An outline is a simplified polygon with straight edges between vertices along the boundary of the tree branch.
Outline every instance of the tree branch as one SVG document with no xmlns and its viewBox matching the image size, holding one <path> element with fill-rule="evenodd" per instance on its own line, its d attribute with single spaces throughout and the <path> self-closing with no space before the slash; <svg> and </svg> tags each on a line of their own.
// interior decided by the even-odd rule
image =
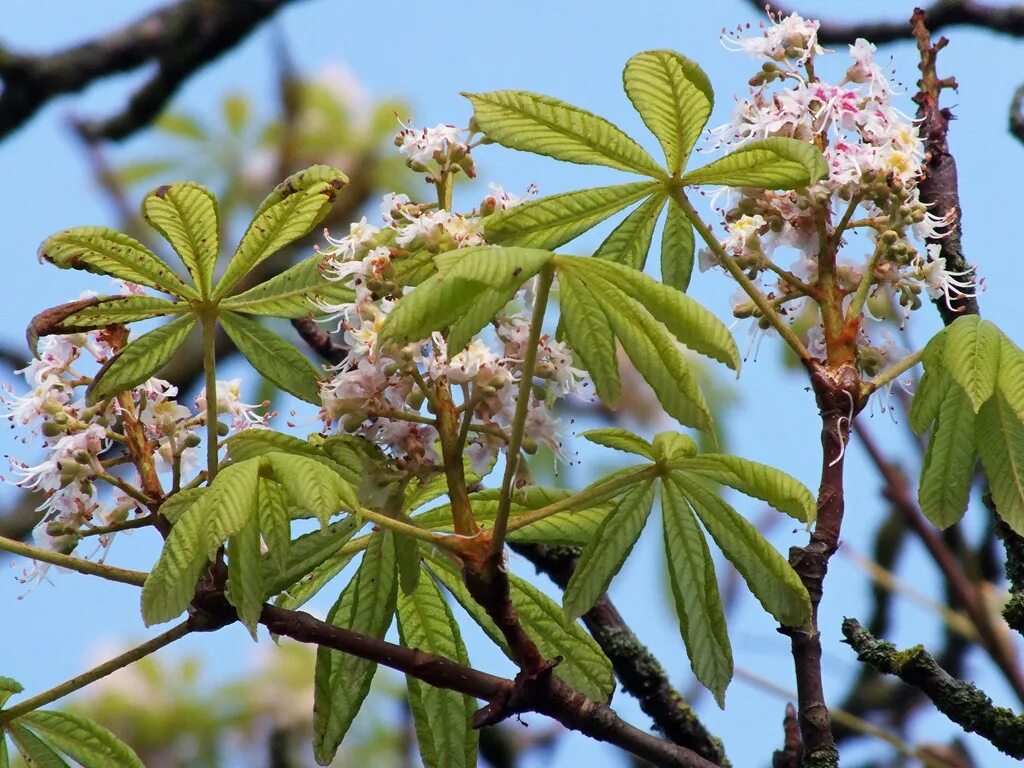
<svg viewBox="0 0 1024 768">
<path fill-rule="evenodd" d="M 674 688 L 660 662 L 629 628 L 608 596 L 604 594 L 582 618 L 589 631 L 610 660 L 617 676 L 626 692 L 637 699 L 643 712 L 651 718 L 656 728 L 667 738 L 694 751 L 718 766 L 729 766 L 720 740 L 710 734 L 680 693 Z M 580 551 L 573 548 L 537 544 L 509 543 L 512 549 L 529 560 L 542 573 L 564 590 L 576 566 Z"/>
<path fill-rule="evenodd" d="M 973 26 L 1016 37 L 1024 36 L 1024 3 L 1005 6 L 990 5 L 969 0 L 937 0 L 923 10 L 928 18 L 930 28 L 935 31 L 953 26 Z M 824 44 L 852 43 L 858 38 L 864 38 L 874 43 L 885 43 L 912 38 L 912 31 L 903 21 L 881 21 L 846 23 L 822 21 L 818 33 L 819 40 Z M 749 4 L 759 9 L 767 8 L 774 14 L 788 15 L 795 10 L 786 4 L 761 0 L 748 0 Z"/>
<path fill-rule="evenodd" d="M 515 707 L 504 708 L 508 716 L 521 712 L 533 711 L 550 716 L 565 726 L 601 741 L 609 742 L 657 765 L 681 768 L 714 768 L 713 764 L 691 751 L 643 732 L 623 721 L 607 706 L 593 701 L 572 689 L 550 674 L 537 679 L 538 684 L 520 689 L 517 682 L 466 667 L 444 658 L 334 626 L 301 611 L 292 611 L 265 604 L 260 622 L 275 634 L 366 658 L 415 677 L 433 686 L 455 691 L 488 701 L 515 699 Z M 233 611 L 221 596 L 218 612 Z M 203 601 L 203 609 L 208 611 L 211 607 L 209 599 Z"/>
<path fill-rule="evenodd" d="M 96 81 L 118 73 L 131 71 L 149 63 L 156 63 L 156 73 L 132 97 L 123 111 L 106 119 L 78 124 L 79 131 L 89 140 L 125 138 L 154 119 L 181 85 L 196 72 L 243 40 L 258 26 L 292 0 L 182 0 L 159 9 L 128 25 L 89 42 L 49 55 L 19 54 L 0 49 L 0 77 L 3 87 L 0 97 L 0 139 L 12 133 L 55 97 L 80 91 Z"/>
<path fill-rule="evenodd" d="M 995 706 L 990 698 L 974 685 L 952 677 L 919 645 L 901 652 L 893 644 L 878 640 L 852 618 L 843 621 L 843 632 L 847 643 L 857 651 L 859 660 L 886 674 L 895 675 L 907 683 L 923 691 L 942 713 L 969 732 L 978 733 L 1005 754 L 1018 759 L 1024 759 L 1024 719 L 1007 708 Z"/>
</svg>

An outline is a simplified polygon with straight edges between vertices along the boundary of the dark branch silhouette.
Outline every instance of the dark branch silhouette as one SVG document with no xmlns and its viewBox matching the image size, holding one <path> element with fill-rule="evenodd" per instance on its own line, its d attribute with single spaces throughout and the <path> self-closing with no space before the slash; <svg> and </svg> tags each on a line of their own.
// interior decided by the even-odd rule
<svg viewBox="0 0 1024 768">
<path fill-rule="evenodd" d="M 183 83 L 200 69 L 242 41 L 256 28 L 293 0 L 182 0 L 157 10 L 120 29 L 112 31 L 94 40 L 48 55 L 16 53 L 4 47 L 0 49 L 0 139 L 12 133 L 55 97 L 80 91 L 95 82 L 112 75 L 135 70 L 146 65 L 155 64 L 155 73 L 132 96 L 122 111 L 107 118 L 79 123 L 78 129 L 86 139 L 122 139 L 152 122 Z"/>
</svg>

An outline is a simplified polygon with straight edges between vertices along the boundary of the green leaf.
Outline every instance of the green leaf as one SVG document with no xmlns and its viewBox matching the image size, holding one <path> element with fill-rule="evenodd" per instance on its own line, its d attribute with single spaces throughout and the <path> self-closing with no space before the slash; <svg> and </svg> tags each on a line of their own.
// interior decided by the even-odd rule
<svg viewBox="0 0 1024 768">
<path fill-rule="evenodd" d="M 142 592 L 142 612 L 146 627 L 173 619 L 185 610 L 193 598 L 197 581 L 216 551 L 226 539 L 242 530 L 254 513 L 258 499 L 259 460 L 251 460 L 230 465 L 221 470 L 208 490 L 184 512 L 172 528 L 157 562 L 147 579 Z"/>
<path fill-rule="evenodd" d="M 410 254 L 392 258 L 393 276 L 394 282 L 401 286 L 418 286 L 436 272 L 434 260 L 434 254 L 426 250 L 421 250 Z"/>
<path fill-rule="evenodd" d="M 1018 419 L 1024 421 L 1024 352 L 1003 334 L 1000 349 L 999 371 L 997 379 L 997 386 L 1008 404 L 1016 414 Z"/>
<path fill-rule="evenodd" d="M 449 353 L 452 357 L 463 349 L 474 334 L 490 321 L 494 314 L 509 301 L 522 284 L 539 272 L 552 258 L 550 252 L 537 249 L 486 246 L 458 252 L 458 259 L 438 260 L 439 271 L 402 299 L 388 317 L 380 331 L 378 343 L 382 346 L 392 343 L 402 344 L 427 338 L 433 332 L 452 325 L 452 333 L 449 339 Z"/>
<path fill-rule="evenodd" d="M 646 440 L 624 429 L 618 428 L 604 428 L 584 431 L 579 435 L 593 443 L 617 450 L 639 455 L 652 460 L 655 458 L 652 445 Z"/>
<path fill-rule="evenodd" d="M 322 273 L 323 265 L 328 258 L 321 254 L 315 254 L 272 278 L 246 291 L 227 298 L 221 302 L 221 307 L 240 313 L 287 318 L 302 318 L 323 313 L 318 304 L 337 304 L 354 302 L 355 296 L 353 289 L 342 283 L 327 280 Z"/>
<path fill-rule="evenodd" d="M 220 316 L 221 325 L 231 340 L 258 372 L 269 382 L 300 399 L 317 405 L 321 403 L 318 386 L 319 378 L 318 372 L 304 355 L 292 344 L 266 328 L 257 321 L 232 312 L 225 311 Z"/>
<path fill-rule="evenodd" d="M 918 496 L 922 511 L 933 524 L 944 529 L 958 521 L 966 511 L 977 458 L 974 421 L 975 417 L 970 400 L 958 386 L 947 386 L 925 456 L 919 485 Z"/>
<path fill-rule="evenodd" d="M 640 303 L 681 342 L 694 351 L 719 361 L 738 373 L 740 366 L 740 355 L 734 339 L 728 328 L 711 312 L 679 290 L 659 282 L 644 273 L 614 263 L 559 256 L 556 263 L 563 268 L 571 259 L 571 268 L 580 268 L 591 279 L 588 284 L 596 291 L 595 278 L 599 278 Z"/>
<path fill-rule="evenodd" d="M 207 487 L 199 487 L 179 491 L 165 498 L 159 508 L 160 514 L 168 520 L 172 525 L 177 523 L 180 518 L 190 506 L 206 493 Z"/>
<path fill-rule="evenodd" d="M 114 734 L 87 718 L 62 712 L 38 710 L 19 717 L 20 723 L 29 727 L 50 744 L 73 759 L 84 768 L 146 768 L 132 749 L 118 739 Z"/>
<path fill-rule="evenodd" d="M 68 768 L 68 764 L 47 744 L 33 733 L 25 728 L 17 722 L 12 722 L 6 727 L 19 752 L 31 768 Z"/>
<path fill-rule="evenodd" d="M 239 619 L 256 641 L 257 629 L 264 599 L 263 566 L 261 555 L 261 538 L 258 515 L 253 515 L 239 532 L 229 538 L 227 547 L 228 565 L 227 600 L 236 608 Z"/>
<path fill-rule="evenodd" d="M 322 525 L 326 526 L 329 518 L 343 511 L 358 512 L 360 505 L 354 490 L 340 475 L 328 466 L 309 457 L 281 452 L 273 452 L 264 455 L 261 459 L 264 471 L 280 484 L 294 505 L 307 510 L 319 519 Z"/>
<path fill-rule="evenodd" d="M 459 693 L 427 685 L 411 676 L 407 676 L 410 703 L 421 754 L 425 768 L 454 768 L 476 766 L 478 732 L 472 728 L 471 721 L 476 705 L 475 699 Z M 437 655 L 467 666 L 469 659 L 454 616 L 433 580 L 420 577 L 411 591 L 398 596 L 397 611 L 400 640 L 403 645 Z"/>
<path fill-rule="evenodd" d="M 279 569 L 285 568 L 288 560 L 288 552 L 291 541 L 291 521 L 286 496 L 282 485 L 261 475 L 258 486 L 257 523 L 270 558 Z"/>
<path fill-rule="evenodd" d="M 713 434 L 713 425 L 710 411 L 698 386 L 688 363 L 672 337 L 647 309 L 633 301 L 613 284 L 591 277 L 589 285 L 611 323 L 616 336 L 637 370 L 652 388 L 666 412 L 681 423 Z"/>
<path fill-rule="evenodd" d="M 465 95 L 473 105 L 475 122 L 489 138 L 504 146 L 547 156 L 573 163 L 601 165 L 660 178 L 666 173 L 643 148 L 617 127 L 605 119 L 555 98 L 522 91 L 507 90 Z"/>
<path fill-rule="evenodd" d="M 656 435 L 652 443 L 653 452 L 656 460 L 663 465 L 667 465 L 694 457 L 698 452 L 698 445 L 690 436 L 674 431 L 666 431 Z"/>
<path fill-rule="evenodd" d="M 356 656 L 318 647 L 314 685 L 313 740 L 314 755 L 320 765 L 329 765 L 367 695 L 377 667 L 376 663 Z M 343 591 L 327 616 L 328 623 L 353 631 L 382 639 L 393 619 L 396 601 L 396 563 L 393 537 L 388 531 L 374 536 L 352 581 Z"/>
<path fill-rule="evenodd" d="M 644 268 L 653 237 L 654 229 L 666 199 L 664 193 L 656 193 L 627 216 L 610 234 L 593 254 L 593 258 L 608 260 L 639 270 Z"/>
<path fill-rule="evenodd" d="M 395 548 L 400 590 L 402 595 L 410 595 L 415 591 L 420 580 L 420 554 L 417 540 L 409 536 L 395 533 Z"/>
<path fill-rule="evenodd" d="M 683 168 L 712 111 L 714 100 L 713 90 L 706 74 L 696 63 L 673 51 L 665 50 L 654 50 L 637 54 L 627 62 L 623 75 L 623 82 L 626 93 L 647 126 L 658 139 L 664 150 L 670 174 L 678 174 Z"/>
<path fill-rule="evenodd" d="M 87 403 L 91 405 L 141 384 L 149 379 L 171 360 L 197 322 L 196 315 L 186 315 L 163 325 L 129 342 L 119 353 L 100 368 L 86 394 Z"/>
<path fill-rule="evenodd" d="M 211 293 L 213 276 L 219 253 L 219 213 L 216 199 L 210 191 L 194 182 L 158 186 L 144 198 L 142 205 L 142 217 L 169 242 L 184 263 L 203 296 L 208 297 Z"/>
<path fill-rule="evenodd" d="M 977 448 L 990 486 L 991 493 L 998 514 L 1018 535 L 1024 535 L 1024 426 L 1000 392 L 982 405 L 975 422 Z"/>
<path fill-rule="evenodd" d="M 566 336 L 575 354 L 590 375 L 598 395 L 603 402 L 612 407 L 617 406 L 621 392 L 621 384 L 618 372 L 615 338 L 610 321 L 591 292 L 583 278 L 570 271 L 559 273 L 559 297 L 562 321 Z"/>
<path fill-rule="evenodd" d="M 683 292 L 687 290 L 691 279 L 694 263 L 695 240 L 691 222 L 673 201 L 669 206 L 661 242 L 661 276 L 664 283 Z"/>
<path fill-rule="evenodd" d="M 733 673 L 733 659 L 713 562 L 703 533 L 677 484 L 669 477 L 662 485 L 662 506 L 664 529 L 664 543 L 671 589 L 679 621 L 680 630 L 694 674 L 713 694 L 719 706 L 724 708 L 724 695 Z"/>
<path fill-rule="evenodd" d="M 558 604 L 524 580 L 509 573 L 509 586 L 510 596 L 524 630 L 534 639 L 541 654 L 548 659 L 561 656 L 563 660 L 554 670 L 556 676 L 594 700 L 604 702 L 610 700 L 615 685 L 611 664 L 593 638 L 576 622 L 568 619 Z M 436 556 L 428 556 L 429 570 L 501 650 L 512 659 L 511 653 L 501 632 L 484 609 L 470 595 L 455 567 L 448 561 Z"/>
<path fill-rule="evenodd" d="M 492 243 L 549 249 L 553 249 L 565 244 L 631 204 L 660 190 L 660 184 L 648 182 L 637 182 L 610 186 L 584 189 L 557 194 L 532 201 L 492 214 L 484 219 L 485 238 Z"/>
<path fill-rule="evenodd" d="M 290 543 L 286 564 L 280 569 L 268 555 L 264 557 L 265 577 L 265 600 L 286 590 L 288 594 L 277 601 L 277 605 L 297 609 L 309 599 L 344 567 L 357 552 L 342 555 L 338 553 L 363 525 L 358 517 L 348 517 L 328 527 L 303 535 Z M 328 576 L 330 569 L 329 562 L 339 566 Z"/>
<path fill-rule="evenodd" d="M 43 242 L 38 251 L 38 257 L 64 269 L 79 269 L 98 274 L 107 275 L 189 299 L 199 298 L 195 289 L 185 284 L 167 264 L 138 241 L 124 234 L 105 227 L 78 227 L 57 233 Z"/>
<path fill-rule="evenodd" d="M 919 434 L 924 433 L 938 416 L 942 404 L 950 388 L 954 387 L 952 380 L 944 368 L 936 366 L 926 370 L 918 383 L 917 388 L 913 395 L 909 417 L 910 424 L 913 431 Z"/>
<path fill-rule="evenodd" d="M 6 736 L 3 731 L 0 731 L 0 768 L 10 768 L 10 766 Z"/>
<path fill-rule="evenodd" d="M 795 572 L 782 556 L 767 542 L 756 528 L 720 498 L 714 489 L 705 481 L 688 474 L 674 472 L 669 475 L 670 481 L 676 483 L 718 546 L 741 574 L 751 591 L 766 610 L 785 626 L 802 626 L 810 617 L 810 602 L 806 589 Z"/>
<path fill-rule="evenodd" d="M 681 180 L 684 185 L 720 185 L 736 187 L 750 187 L 770 189 L 795 189 L 813 184 L 828 176 L 828 167 L 821 152 L 811 143 L 796 139 L 781 137 L 773 137 L 750 142 L 703 167 L 685 174 Z"/>
<path fill-rule="evenodd" d="M 190 312 L 192 308 L 187 303 L 146 296 L 109 296 L 71 302 L 47 309 L 35 316 L 31 322 L 28 336 L 30 350 L 36 351 L 36 339 L 40 336 L 83 332 L 116 324 L 124 324 L 156 317 Z"/>
<path fill-rule="evenodd" d="M 978 413 L 982 405 L 992 396 L 996 386 L 1003 335 L 993 323 L 972 315 L 959 318 L 945 329 L 942 363 L 955 383 L 961 386 L 970 399 L 974 412 Z"/>
<path fill-rule="evenodd" d="M 350 485 L 357 485 L 362 478 L 364 463 L 361 459 L 354 458 L 351 450 L 344 450 L 343 445 L 359 439 L 348 436 L 341 436 L 325 439 L 317 436 L 322 445 L 317 446 L 296 437 L 269 430 L 246 430 L 229 438 L 225 442 L 230 457 L 236 462 L 276 452 L 286 453 L 309 458 L 331 469 Z"/>
<path fill-rule="evenodd" d="M 618 572 L 639 536 L 650 513 L 653 502 L 655 486 L 653 481 L 648 480 L 638 484 L 622 497 L 616 506 L 603 521 L 590 544 L 584 550 L 577 566 L 564 592 L 563 607 L 566 614 L 571 620 L 577 618 L 591 608 Z"/>
<path fill-rule="evenodd" d="M 816 518 L 817 508 L 814 496 L 802 483 L 786 473 L 773 467 L 726 454 L 704 454 L 672 463 L 673 467 L 700 475 L 733 488 L 746 495 L 765 501 L 774 508 L 804 523 L 812 522 Z"/>
<path fill-rule="evenodd" d="M 0 709 L 4 705 L 11 696 L 17 694 L 22 693 L 24 689 L 22 685 L 12 678 L 0 676 Z"/>
<path fill-rule="evenodd" d="M 238 246 L 214 292 L 215 298 L 222 298 L 252 269 L 264 260 L 310 232 L 326 215 L 340 190 L 346 185 L 348 179 L 341 172 L 324 166 L 315 166 L 291 177 L 276 188 L 261 205 Z"/>
</svg>

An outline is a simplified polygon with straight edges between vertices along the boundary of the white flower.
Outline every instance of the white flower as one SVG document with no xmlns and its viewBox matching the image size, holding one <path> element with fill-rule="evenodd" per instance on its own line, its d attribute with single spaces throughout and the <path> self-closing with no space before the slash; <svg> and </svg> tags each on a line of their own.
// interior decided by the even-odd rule
<svg viewBox="0 0 1024 768">
<path fill-rule="evenodd" d="M 256 409 L 268 406 L 268 402 L 257 404 L 246 404 L 241 401 L 241 379 L 235 379 L 226 381 L 217 380 L 216 385 L 217 411 L 219 415 L 228 415 L 232 417 L 231 427 L 236 430 L 242 430 L 252 427 L 262 428 L 266 427 L 267 415 L 261 416 L 254 413 Z M 203 413 L 207 409 L 205 387 L 196 399 L 197 408 Z"/>
<path fill-rule="evenodd" d="M 353 259 L 362 254 L 366 247 L 381 230 L 377 227 L 368 223 L 364 215 L 360 221 L 351 224 L 349 234 L 339 239 L 332 238 L 327 228 L 324 232 L 324 236 L 330 247 L 322 251 L 326 254 L 333 257 L 341 257 L 342 261 Z"/>
<path fill-rule="evenodd" d="M 801 64 L 816 55 L 824 53 L 824 49 L 818 44 L 817 37 L 819 22 L 812 20 L 806 20 L 794 13 L 769 25 L 762 24 L 762 31 L 760 37 L 723 36 L 722 42 L 727 49 L 741 51 L 752 56 L 763 56 L 776 61 L 792 59 Z"/>
<path fill-rule="evenodd" d="M 926 247 L 926 256 L 923 260 L 919 255 L 914 261 L 919 271 L 919 278 L 924 282 L 927 293 L 934 300 L 944 298 L 947 307 L 952 310 L 951 299 L 956 298 L 969 298 L 977 296 L 977 286 L 974 268 L 961 271 L 951 271 L 947 269 L 946 264 L 941 255 L 941 245 L 929 243 Z"/>
</svg>

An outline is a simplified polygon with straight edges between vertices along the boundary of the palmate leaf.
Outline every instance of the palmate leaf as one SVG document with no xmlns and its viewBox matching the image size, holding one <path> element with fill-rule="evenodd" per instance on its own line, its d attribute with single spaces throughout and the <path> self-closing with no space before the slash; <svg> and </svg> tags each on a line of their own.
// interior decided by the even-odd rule
<svg viewBox="0 0 1024 768">
<path fill-rule="evenodd" d="M 203 297 L 210 297 L 213 277 L 219 253 L 219 213 L 216 199 L 210 191 L 197 184 L 190 182 L 160 186 L 150 192 L 142 202 L 142 214 L 144 219 L 170 243 L 185 265 Z"/>
<path fill-rule="evenodd" d="M 756 528 L 720 498 L 714 487 L 705 480 L 683 472 L 672 472 L 666 481 L 675 483 L 679 491 L 684 495 L 705 528 L 728 559 L 732 562 L 764 609 L 785 626 L 802 626 L 810 615 L 810 601 L 806 590 L 799 577 L 785 559 L 767 542 Z"/>
<path fill-rule="evenodd" d="M 258 482 L 260 470 L 260 458 L 233 464 L 221 470 L 207 491 L 188 507 L 172 528 L 157 562 L 147 579 L 142 591 L 142 615 L 147 626 L 169 621 L 182 613 L 192 600 L 199 577 L 216 550 L 226 539 L 242 530 L 253 515 L 258 499 Z"/>
<path fill-rule="evenodd" d="M 167 264 L 134 238 L 106 227 L 79 227 L 60 232 L 47 239 L 39 248 L 38 257 L 61 268 L 79 269 L 99 274 L 107 275 L 188 299 L 199 298 L 196 290 L 182 281 Z"/>
<path fill-rule="evenodd" d="M 229 293 L 239 280 L 262 261 L 306 234 L 324 218 L 339 192 L 349 181 L 341 171 L 324 166 L 315 166 L 290 177 L 276 188 L 261 205 L 249 226 L 214 291 L 215 298 L 222 298 Z"/>
<path fill-rule="evenodd" d="M 1004 335 L 1002 339 L 1000 351 L 999 371 L 997 379 L 997 386 L 1007 403 L 1014 412 L 1019 420 L 1024 421 L 1024 352 Z"/>
<path fill-rule="evenodd" d="M 611 664 L 594 639 L 576 622 L 568 619 L 558 604 L 528 582 L 510 573 L 509 578 L 510 596 L 524 629 L 535 641 L 542 655 L 550 659 L 560 655 L 562 661 L 554 670 L 555 675 L 594 700 L 608 702 L 614 690 L 614 679 Z M 458 571 L 450 562 L 435 555 L 426 554 L 428 569 L 501 650 L 511 658 L 511 653 L 501 632 L 487 613 L 469 594 Z"/>
<path fill-rule="evenodd" d="M 640 199 L 657 193 L 662 188 L 658 183 L 637 182 L 611 186 L 592 188 L 558 194 L 522 204 L 491 215 L 484 219 L 485 237 L 491 243 L 550 249 L 561 246 Z"/>
<path fill-rule="evenodd" d="M 652 442 L 652 447 L 656 460 L 664 466 L 696 456 L 699 448 L 695 440 L 689 436 L 678 432 L 666 431 L 655 436 Z"/>
<path fill-rule="evenodd" d="M 666 199 L 665 194 L 657 193 L 647 199 L 623 220 L 602 243 L 594 253 L 592 258 L 609 260 L 639 270 L 643 270 L 651 244 L 655 227 Z"/>
<path fill-rule="evenodd" d="M 47 741 L 49 745 L 70 757 L 84 768 L 145 768 L 144 764 L 131 748 L 119 740 L 114 734 L 87 718 L 58 711 L 36 710 L 20 717 L 17 722 L 29 728 Z"/>
<path fill-rule="evenodd" d="M 919 484 L 918 497 L 922 512 L 936 526 L 944 529 L 958 521 L 966 511 L 977 458 L 974 423 L 975 417 L 970 400 L 958 386 L 950 385 L 945 388 L 945 394 L 935 418 L 935 429 L 928 443 Z"/>
<path fill-rule="evenodd" d="M 476 765 L 478 736 L 470 721 L 477 704 L 472 697 L 424 684 L 412 676 L 407 676 L 409 699 L 422 758 L 425 768 L 469 768 Z M 435 583 L 430 578 L 418 578 L 412 591 L 398 596 L 397 609 L 399 636 L 403 645 L 428 652 L 468 666 L 469 659 L 454 616 Z"/>
<path fill-rule="evenodd" d="M 351 486 L 357 486 L 362 478 L 364 461 L 354 456 L 354 449 L 344 449 L 349 442 L 360 440 L 349 436 L 339 436 L 326 439 L 320 438 L 320 446 L 293 436 L 269 430 L 245 430 L 229 438 L 225 442 L 230 457 L 235 461 L 239 461 L 276 452 L 296 455 L 311 459 L 331 469 Z"/>
<path fill-rule="evenodd" d="M 306 510 L 319 519 L 322 525 L 326 526 L 328 519 L 341 511 L 358 512 L 359 502 L 354 489 L 336 472 L 326 465 L 308 457 L 280 452 L 272 452 L 260 457 L 263 463 L 261 471 L 279 483 L 293 505 Z"/>
<path fill-rule="evenodd" d="M 378 664 L 368 660 L 320 647 L 318 651 L 314 681 L 313 741 L 314 756 L 320 765 L 328 765 L 333 760 L 339 746 L 368 693 Z M 394 539 L 388 531 L 372 537 L 354 578 L 343 591 L 326 617 L 329 624 L 382 639 L 390 625 L 395 611 L 397 587 Z"/>
<path fill-rule="evenodd" d="M 233 343 L 260 374 L 272 384 L 304 401 L 319 405 L 321 401 L 318 388 L 319 374 L 306 357 L 292 344 L 266 328 L 257 321 L 229 311 L 223 311 L 220 316 L 221 325 Z"/>
<path fill-rule="evenodd" d="M 684 292 L 688 289 L 692 274 L 694 263 L 695 240 L 692 224 L 675 202 L 669 204 L 661 242 L 660 266 L 662 280 L 665 284 Z"/>
<path fill-rule="evenodd" d="M 978 413 L 975 424 L 977 448 L 990 486 L 990 490 L 999 516 L 1019 535 L 1024 535 L 1024 426 L 1000 391 L 985 402 Z"/>
<path fill-rule="evenodd" d="M 650 442 L 622 428 L 604 428 L 584 431 L 579 435 L 593 443 L 617 450 L 642 456 L 655 461 L 654 449 Z"/>
<path fill-rule="evenodd" d="M 643 481 L 628 491 L 603 521 L 590 544 L 586 547 L 566 588 L 563 598 L 563 607 L 568 618 L 575 619 L 591 608 L 617 573 L 636 542 L 651 511 L 655 488 L 654 481 Z"/>
<path fill-rule="evenodd" d="M 506 147 L 527 151 L 574 163 L 603 165 L 618 169 L 659 178 L 666 174 L 645 150 L 617 127 L 605 119 L 555 98 L 522 91 L 507 90 L 465 95 L 474 106 L 474 121 L 489 138 Z"/>
<path fill-rule="evenodd" d="M 258 483 L 257 524 L 266 548 L 266 553 L 277 569 L 282 570 L 286 568 L 291 540 L 291 519 L 288 506 L 288 497 L 280 484 L 264 476 L 260 476 Z"/>
<path fill-rule="evenodd" d="M 2 708 L 10 697 L 23 692 L 24 688 L 20 683 L 10 677 L 0 676 L 0 708 Z"/>
<path fill-rule="evenodd" d="M 719 185 L 737 187 L 752 187 L 770 189 L 795 189 L 813 184 L 828 175 L 828 167 L 821 152 L 812 144 L 800 140 L 782 137 L 773 137 L 747 143 L 727 155 L 682 176 L 682 183 L 686 185 Z"/>
<path fill-rule="evenodd" d="M 130 342 L 114 357 L 102 366 L 87 390 L 86 398 L 89 405 L 144 383 L 171 360 L 197 322 L 195 315 L 187 315 L 159 327 Z"/>
<path fill-rule="evenodd" d="M 316 254 L 300 262 L 287 270 L 248 290 L 224 299 L 220 307 L 239 313 L 289 318 L 301 318 L 317 313 L 317 304 L 338 304 L 354 301 L 354 291 L 344 284 L 327 280 L 321 272 L 327 257 L 321 254 Z"/>
<path fill-rule="evenodd" d="M 733 661 L 724 612 L 718 588 L 714 565 L 703 533 L 676 482 L 669 478 L 661 486 L 665 549 L 670 585 L 679 621 L 680 630 L 694 674 L 713 694 L 720 707 L 724 707 L 724 695 L 733 673 Z"/>
<path fill-rule="evenodd" d="M 711 113 L 714 102 L 713 90 L 706 74 L 696 63 L 673 51 L 655 50 L 637 54 L 628 61 L 623 72 L 623 84 L 628 97 L 646 125 L 658 139 L 664 149 L 669 173 L 674 176 L 682 170 Z"/>
<path fill-rule="evenodd" d="M 8 751 L 6 736 L 1 730 L 0 733 L 0 768 L 10 768 L 9 756 Z"/>
</svg>

